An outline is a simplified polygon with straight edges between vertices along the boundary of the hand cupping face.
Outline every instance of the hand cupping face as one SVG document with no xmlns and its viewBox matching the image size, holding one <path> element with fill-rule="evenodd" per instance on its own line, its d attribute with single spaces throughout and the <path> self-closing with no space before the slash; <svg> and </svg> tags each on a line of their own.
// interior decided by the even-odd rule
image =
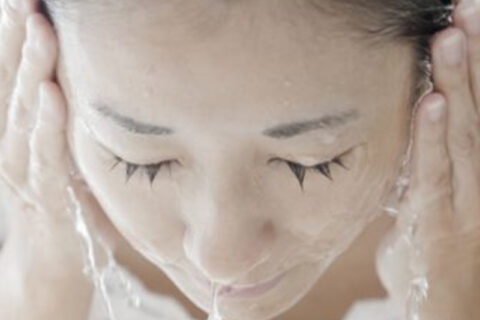
<svg viewBox="0 0 480 320">
<path fill-rule="evenodd" d="M 480 315 L 478 302 L 480 282 L 472 279 L 479 279 L 480 267 L 480 38 L 480 3 L 473 1 L 462 1 L 454 12 L 454 25 L 436 35 L 431 44 L 434 85 L 434 92 L 424 97 L 419 106 L 419 111 L 417 115 L 410 187 L 400 207 L 396 229 L 392 233 L 379 256 L 379 271 L 392 296 L 405 303 L 413 293 L 404 280 L 422 277 L 429 283 L 425 304 L 418 310 L 421 319 L 446 319 L 450 318 L 477 319 Z M 394 267 L 392 260 L 404 265 L 404 271 L 399 271 L 398 263 Z M 404 281 L 397 281 L 391 277 L 400 279 Z"/>
</svg>

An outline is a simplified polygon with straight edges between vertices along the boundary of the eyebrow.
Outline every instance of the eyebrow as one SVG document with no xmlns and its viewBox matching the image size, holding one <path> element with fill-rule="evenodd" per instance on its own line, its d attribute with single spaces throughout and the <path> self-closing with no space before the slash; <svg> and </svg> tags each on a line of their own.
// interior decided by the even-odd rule
<svg viewBox="0 0 480 320">
<path fill-rule="evenodd" d="M 320 117 L 303 121 L 292 122 L 279 124 L 266 129 L 261 132 L 264 136 L 276 139 L 286 139 L 317 130 L 329 130 L 344 126 L 359 118 L 358 110 L 352 109 L 345 111 L 341 111 L 324 115 Z M 144 135 L 167 136 L 172 135 L 176 132 L 174 128 L 146 123 L 118 113 L 110 107 L 106 105 L 98 105 L 92 104 L 93 109 L 103 116 L 110 119 L 115 123 L 127 131 L 137 134 Z"/>
</svg>

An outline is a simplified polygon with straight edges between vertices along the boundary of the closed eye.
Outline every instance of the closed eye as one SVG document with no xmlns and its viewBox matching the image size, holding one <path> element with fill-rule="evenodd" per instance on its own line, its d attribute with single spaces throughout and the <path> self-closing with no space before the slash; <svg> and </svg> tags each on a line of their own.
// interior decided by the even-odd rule
<svg viewBox="0 0 480 320">
<path fill-rule="evenodd" d="M 109 170 L 113 170 L 119 163 L 124 163 L 126 167 L 126 172 L 125 170 L 126 178 L 126 182 L 128 182 L 132 175 L 139 170 L 143 170 L 143 171 L 147 176 L 152 185 L 157 175 L 163 167 L 168 168 L 171 174 L 171 166 L 179 161 L 175 160 L 167 160 L 156 163 L 143 165 L 129 162 L 125 160 L 118 156 L 115 156 L 115 162 Z"/>
<path fill-rule="evenodd" d="M 342 160 L 348 151 L 328 161 L 313 165 L 307 166 L 291 161 L 279 158 L 274 158 L 269 160 L 268 163 L 277 162 L 286 163 L 294 174 L 299 182 L 303 191 L 303 184 L 306 172 L 310 170 L 317 172 L 319 172 L 333 182 L 333 179 L 330 168 L 331 165 L 337 165 L 347 170 L 350 170 L 345 165 Z M 115 155 L 115 162 L 109 170 L 113 170 L 118 164 L 123 163 L 125 164 L 125 168 L 126 182 L 128 182 L 132 175 L 139 170 L 143 170 L 152 185 L 157 175 L 163 167 L 168 168 L 171 174 L 171 166 L 175 163 L 180 163 L 174 159 L 162 161 L 157 163 L 143 165 L 129 162 Z"/>
<path fill-rule="evenodd" d="M 342 160 L 346 152 L 338 156 L 337 156 L 331 160 L 313 165 L 307 166 L 291 161 L 279 158 L 274 158 L 268 161 L 271 162 L 279 162 L 286 163 L 294 174 L 299 182 L 303 191 L 303 186 L 305 175 L 307 171 L 312 170 L 315 172 L 319 172 L 333 182 L 333 179 L 330 168 L 331 165 L 337 165 L 347 170 L 350 170 L 345 165 Z"/>
</svg>

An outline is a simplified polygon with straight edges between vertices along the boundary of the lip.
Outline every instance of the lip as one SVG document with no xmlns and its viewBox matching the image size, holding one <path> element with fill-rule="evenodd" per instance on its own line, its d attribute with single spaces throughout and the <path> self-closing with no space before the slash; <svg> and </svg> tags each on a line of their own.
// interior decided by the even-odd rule
<svg viewBox="0 0 480 320">
<path fill-rule="evenodd" d="M 264 282 L 255 285 L 245 286 L 223 286 L 220 290 L 219 295 L 223 297 L 247 298 L 259 296 L 274 288 L 282 279 L 286 275 L 287 271 L 285 271 Z"/>
<path fill-rule="evenodd" d="M 256 297 L 261 295 L 274 288 L 291 269 L 289 269 L 261 283 L 253 285 L 237 286 L 221 286 L 218 294 L 222 297 L 239 298 L 243 298 Z M 208 290 L 211 291 L 213 285 L 211 281 L 202 275 L 196 272 L 188 272 L 185 270 L 185 274 L 193 278 L 200 284 Z"/>
</svg>

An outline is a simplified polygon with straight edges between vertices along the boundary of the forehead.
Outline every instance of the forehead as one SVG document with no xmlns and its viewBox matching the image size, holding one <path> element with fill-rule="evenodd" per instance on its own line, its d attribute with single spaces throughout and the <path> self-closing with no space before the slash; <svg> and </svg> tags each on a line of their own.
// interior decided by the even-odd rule
<svg viewBox="0 0 480 320">
<path fill-rule="evenodd" d="M 63 66 L 72 84 L 72 92 L 91 100 L 98 99 L 121 108 L 125 113 L 145 118 L 155 117 L 160 108 L 166 111 L 163 115 L 175 117 L 175 110 L 188 110 L 193 115 L 209 117 L 213 114 L 241 120 L 285 114 L 288 121 L 291 110 L 298 117 L 303 112 L 309 116 L 320 107 L 336 109 L 343 104 L 346 108 L 376 96 L 390 95 L 389 99 L 400 99 L 410 78 L 412 55 L 409 48 L 394 45 L 371 47 L 341 28 L 337 21 L 324 16 L 314 15 L 292 4 L 296 1 L 188 1 L 157 2 L 140 1 L 135 4 L 129 3 L 108 8 L 91 5 L 80 6 L 68 12 L 58 21 L 61 40 Z"/>
</svg>

